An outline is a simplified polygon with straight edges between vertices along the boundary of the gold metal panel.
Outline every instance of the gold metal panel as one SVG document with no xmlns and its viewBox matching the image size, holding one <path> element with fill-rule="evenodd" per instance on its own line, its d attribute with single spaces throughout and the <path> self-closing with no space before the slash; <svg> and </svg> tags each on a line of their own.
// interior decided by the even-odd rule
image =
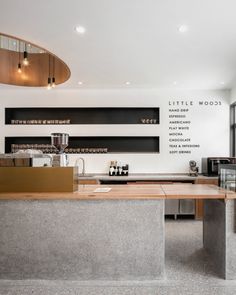
<svg viewBox="0 0 236 295">
<path fill-rule="evenodd" d="M 76 180 L 76 169 L 73 167 L 0 167 L 0 192 L 72 192 L 77 189 Z"/>
</svg>

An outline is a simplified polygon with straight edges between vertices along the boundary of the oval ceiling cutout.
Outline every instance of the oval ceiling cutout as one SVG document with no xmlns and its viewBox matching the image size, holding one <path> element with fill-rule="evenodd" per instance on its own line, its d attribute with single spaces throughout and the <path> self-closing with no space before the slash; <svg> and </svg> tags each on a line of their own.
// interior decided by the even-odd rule
<svg viewBox="0 0 236 295">
<path fill-rule="evenodd" d="M 0 83 L 21 86 L 44 87 L 52 88 L 59 84 L 63 83 L 69 79 L 71 73 L 69 67 L 59 58 L 50 52 L 30 42 L 15 37 L 0 33 Z"/>
</svg>

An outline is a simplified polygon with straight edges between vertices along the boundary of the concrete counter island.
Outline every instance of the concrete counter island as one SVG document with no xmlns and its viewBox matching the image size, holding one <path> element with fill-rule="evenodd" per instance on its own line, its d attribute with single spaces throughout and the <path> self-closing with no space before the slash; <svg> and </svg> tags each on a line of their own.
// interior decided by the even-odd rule
<svg viewBox="0 0 236 295">
<path fill-rule="evenodd" d="M 157 280 L 165 278 L 165 237 L 164 214 L 164 200 L 170 198 L 197 198 L 206 200 L 205 205 L 206 217 L 204 221 L 204 246 L 212 253 L 217 265 L 220 266 L 220 273 L 225 278 L 236 278 L 236 272 L 233 272 L 236 265 L 236 259 L 227 247 L 233 246 L 236 240 L 232 223 L 235 194 L 212 185 L 179 184 L 170 186 L 166 185 L 105 185 L 79 185 L 77 191 L 61 193 L 0 193 L 0 279 L 49 279 L 81 280 L 85 281 L 94 280 Z M 220 258 L 216 254 L 225 255 L 231 254 L 231 266 L 226 265 L 226 259 Z M 212 245 L 215 237 L 212 228 L 218 233 L 218 244 Z M 219 206 L 212 206 L 211 202 L 216 202 Z M 228 242 L 225 248 L 224 235 Z M 219 218 L 215 218 L 217 213 L 221 214 Z M 100 189 L 110 190 L 105 193 Z M 227 229 L 223 226 L 226 221 Z"/>
</svg>

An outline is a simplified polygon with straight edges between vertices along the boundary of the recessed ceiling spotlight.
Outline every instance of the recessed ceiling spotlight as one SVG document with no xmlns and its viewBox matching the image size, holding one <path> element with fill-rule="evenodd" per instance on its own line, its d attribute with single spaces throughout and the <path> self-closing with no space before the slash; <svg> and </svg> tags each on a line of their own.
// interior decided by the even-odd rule
<svg viewBox="0 0 236 295">
<path fill-rule="evenodd" d="M 79 25 L 80 26 L 76 26 L 75 29 L 75 31 L 80 34 L 84 34 L 86 30 L 84 27 Z"/>
<path fill-rule="evenodd" d="M 84 82 L 80 81 L 79 80 L 78 85 L 83 85 L 83 83 Z"/>
<path fill-rule="evenodd" d="M 177 81 L 175 81 L 174 80 L 173 85 L 177 85 Z"/>
<path fill-rule="evenodd" d="M 188 26 L 183 24 L 184 25 L 180 25 L 178 29 L 180 33 L 186 33 L 188 30 Z"/>
<path fill-rule="evenodd" d="M 128 81 L 125 82 L 126 85 L 130 85 L 131 83 Z"/>
</svg>

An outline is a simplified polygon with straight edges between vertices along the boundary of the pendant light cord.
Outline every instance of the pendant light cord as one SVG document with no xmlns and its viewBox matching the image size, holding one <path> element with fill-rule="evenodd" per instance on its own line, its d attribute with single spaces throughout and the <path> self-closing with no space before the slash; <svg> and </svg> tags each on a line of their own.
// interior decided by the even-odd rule
<svg viewBox="0 0 236 295">
<path fill-rule="evenodd" d="M 19 65 L 20 63 L 20 40 L 18 43 L 18 47 L 19 59 Z"/>
</svg>

